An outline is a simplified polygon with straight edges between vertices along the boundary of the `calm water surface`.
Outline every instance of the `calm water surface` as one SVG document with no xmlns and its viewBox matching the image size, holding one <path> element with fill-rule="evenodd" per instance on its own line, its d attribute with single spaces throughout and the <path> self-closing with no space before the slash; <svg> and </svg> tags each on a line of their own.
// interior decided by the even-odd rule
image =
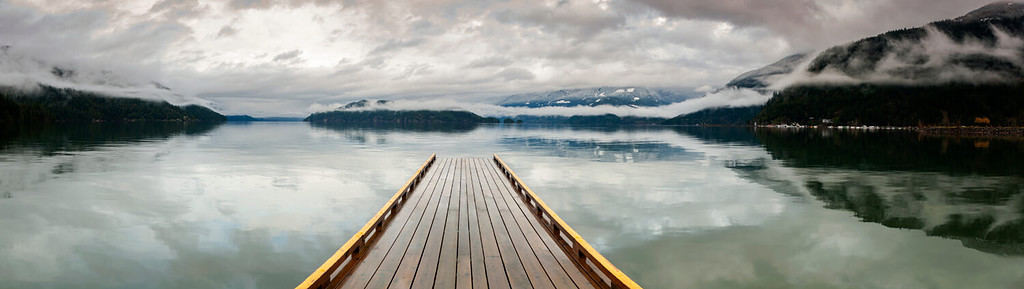
<svg viewBox="0 0 1024 289">
<path fill-rule="evenodd" d="M 486 126 L 443 129 L 315 127 L 305 123 L 251 123 L 211 127 L 149 126 L 91 126 L 26 133 L 7 132 L 0 139 L 0 288 L 292 288 L 362 226 L 429 155 L 485 157 L 498 152 L 549 205 L 611 261 L 646 288 L 1024 288 L 1024 143 L 1018 141 L 922 137 L 904 133 L 861 133 L 682 128 L 638 129 L 603 129 Z"/>
</svg>

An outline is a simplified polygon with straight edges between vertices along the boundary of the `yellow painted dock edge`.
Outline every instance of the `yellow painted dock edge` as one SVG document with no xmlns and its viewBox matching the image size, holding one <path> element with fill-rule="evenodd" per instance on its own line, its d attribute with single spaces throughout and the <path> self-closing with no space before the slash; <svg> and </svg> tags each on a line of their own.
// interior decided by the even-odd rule
<svg viewBox="0 0 1024 289">
<path fill-rule="evenodd" d="M 352 259 L 358 259 L 359 251 L 361 247 L 365 246 L 366 241 L 365 237 L 373 229 L 375 238 L 381 228 L 385 225 L 382 219 L 388 212 L 394 209 L 396 201 L 403 197 L 407 198 L 419 183 L 436 158 L 436 154 L 432 154 L 419 169 L 377 213 L 370 220 L 327 260 L 300 284 L 295 289 L 325 288 L 336 281 L 343 279 L 345 272 L 335 273 L 344 261 L 352 257 Z M 394 216 L 394 211 L 389 214 Z"/>
<path fill-rule="evenodd" d="M 598 252 L 566 223 L 550 208 L 545 204 L 541 198 L 524 183 L 498 155 L 494 154 L 493 159 L 505 173 L 517 190 L 525 191 L 529 199 L 532 199 L 543 212 L 556 224 L 548 224 L 541 217 L 541 221 L 554 236 L 556 240 L 562 240 L 558 230 L 565 232 L 573 241 L 571 248 L 563 247 L 570 256 L 575 256 L 574 260 L 589 274 L 596 274 L 587 263 L 585 258 L 589 258 L 611 284 L 599 284 L 611 288 L 643 288 L 617 268 Z"/>
</svg>

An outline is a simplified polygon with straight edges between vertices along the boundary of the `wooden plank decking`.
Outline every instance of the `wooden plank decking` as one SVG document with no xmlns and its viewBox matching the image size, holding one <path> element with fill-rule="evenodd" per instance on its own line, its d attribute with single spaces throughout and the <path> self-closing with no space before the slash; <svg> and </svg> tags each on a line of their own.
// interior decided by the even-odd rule
<svg viewBox="0 0 1024 289">
<path fill-rule="evenodd" d="M 298 288 L 640 288 L 589 246 L 526 187 L 496 155 L 493 159 L 473 158 L 436 158 L 432 156 L 370 222 Z"/>
</svg>

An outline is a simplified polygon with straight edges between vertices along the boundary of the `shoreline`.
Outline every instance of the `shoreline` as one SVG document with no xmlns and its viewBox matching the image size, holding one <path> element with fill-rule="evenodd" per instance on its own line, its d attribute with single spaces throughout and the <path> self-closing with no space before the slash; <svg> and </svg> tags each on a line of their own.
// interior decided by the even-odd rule
<svg viewBox="0 0 1024 289">
<path fill-rule="evenodd" d="M 920 127 L 898 126 L 833 126 L 811 125 L 753 125 L 752 127 L 756 129 L 760 128 L 777 129 L 817 129 L 840 130 L 867 131 L 915 131 L 924 136 L 963 137 L 1024 137 L 1024 127 L 996 127 L 974 126 L 924 126 Z"/>
<path fill-rule="evenodd" d="M 917 130 L 923 135 L 932 136 L 946 136 L 969 137 L 1024 137 L 1024 127 L 924 127 Z"/>
</svg>

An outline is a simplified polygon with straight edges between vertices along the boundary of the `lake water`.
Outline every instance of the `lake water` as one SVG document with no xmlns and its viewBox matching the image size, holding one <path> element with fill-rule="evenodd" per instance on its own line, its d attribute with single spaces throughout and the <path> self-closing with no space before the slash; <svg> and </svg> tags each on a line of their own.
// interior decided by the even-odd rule
<svg viewBox="0 0 1024 289">
<path fill-rule="evenodd" d="M 637 129 L 500 126 L 461 127 L 448 129 L 315 127 L 305 123 L 230 123 L 213 127 L 114 125 L 6 132 L 0 140 L 0 288 L 293 288 L 370 218 L 429 155 L 485 157 L 497 152 L 551 207 L 613 263 L 646 288 L 1024 288 L 1024 143 L 1015 140 L 920 137 L 913 133 L 817 131 L 755 131 L 739 128 L 649 128 Z"/>
</svg>

